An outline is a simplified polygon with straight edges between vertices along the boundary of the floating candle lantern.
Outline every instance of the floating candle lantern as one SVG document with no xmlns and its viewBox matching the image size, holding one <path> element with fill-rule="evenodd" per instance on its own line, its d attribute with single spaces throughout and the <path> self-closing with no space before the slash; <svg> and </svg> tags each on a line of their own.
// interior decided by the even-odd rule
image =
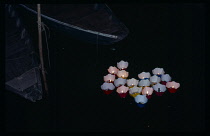
<svg viewBox="0 0 210 136">
<path fill-rule="evenodd" d="M 143 72 L 139 74 L 138 73 L 138 77 L 142 80 L 145 79 L 149 79 L 151 75 L 150 74 L 149 72 Z"/>
<path fill-rule="evenodd" d="M 117 67 L 121 70 L 125 70 L 128 66 L 128 62 L 121 60 L 121 61 L 117 63 Z"/>
<path fill-rule="evenodd" d="M 144 106 L 147 102 L 148 100 L 146 96 L 147 95 L 137 95 L 134 99 L 137 104 L 137 106 L 142 107 L 140 108 L 144 107 Z"/>
<path fill-rule="evenodd" d="M 163 74 L 161 77 L 161 84 L 166 85 L 167 82 L 171 81 L 171 78 L 169 74 Z"/>
<path fill-rule="evenodd" d="M 126 79 L 120 78 L 119 78 L 115 80 L 114 83 L 115 86 L 118 87 L 126 84 Z"/>
<path fill-rule="evenodd" d="M 110 66 L 108 70 L 109 73 L 111 74 L 115 74 L 116 75 L 119 70 L 115 67 L 111 66 Z"/>
<path fill-rule="evenodd" d="M 157 84 L 153 86 L 153 90 L 154 89 L 157 96 L 162 96 L 166 90 L 166 86 L 159 83 L 157 83 Z"/>
<path fill-rule="evenodd" d="M 165 73 L 163 68 L 156 68 L 152 70 L 152 72 L 153 74 L 159 76 L 157 77 L 161 77 L 161 75 Z"/>
<path fill-rule="evenodd" d="M 147 78 L 146 80 L 141 80 L 138 85 L 138 86 L 143 87 L 148 86 L 149 87 L 151 83 L 150 82 Z"/>
<path fill-rule="evenodd" d="M 134 78 L 130 79 L 128 79 L 127 81 L 127 85 L 130 89 L 131 88 L 138 85 L 139 80 L 137 80 Z"/>
<path fill-rule="evenodd" d="M 115 89 L 115 85 L 114 87 L 113 83 L 105 83 L 107 82 L 103 83 L 101 86 L 102 91 L 103 90 L 105 94 L 109 94 L 113 92 L 112 91 Z"/>
<path fill-rule="evenodd" d="M 120 78 L 126 79 L 128 77 L 129 73 L 127 71 L 123 70 L 119 71 L 118 70 L 117 76 Z"/>
<path fill-rule="evenodd" d="M 105 76 L 104 77 L 104 81 L 109 83 L 113 83 L 115 79 L 115 75 L 109 74 Z"/>
<path fill-rule="evenodd" d="M 167 88 L 170 93 L 175 93 L 180 86 L 180 84 L 174 81 L 170 82 L 167 82 L 166 85 Z"/>
<path fill-rule="evenodd" d="M 142 91 L 142 87 L 138 87 L 134 86 L 134 87 L 129 89 L 129 92 L 130 96 L 135 97 L 138 95 L 140 95 L 141 91 Z"/>
<path fill-rule="evenodd" d="M 118 87 L 116 91 L 117 91 L 117 92 L 121 98 L 125 98 L 127 96 L 128 90 L 129 88 L 123 85 L 119 87 Z"/>
<path fill-rule="evenodd" d="M 153 90 L 153 88 L 149 87 L 145 87 L 142 91 L 142 95 L 146 95 L 146 96 L 149 100 L 152 96 Z"/>
<path fill-rule="evenodd" d="M 159 77 L 155 75 L 151 77 L 150 78 L 151 85 L 155 85 L 155 84 L 160 82 L 161 81 L 160 77 Z"/>
</svg>

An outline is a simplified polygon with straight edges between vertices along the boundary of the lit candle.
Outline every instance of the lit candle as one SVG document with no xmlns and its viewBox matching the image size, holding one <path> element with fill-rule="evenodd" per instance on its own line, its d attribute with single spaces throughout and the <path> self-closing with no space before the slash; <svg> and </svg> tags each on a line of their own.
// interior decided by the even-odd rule
<svg viewBox="0 0 210 136">
<path fill-rule="evenodd" d="M 166 86 L 159 83 L 157 83 L 157 84 L 153 86 L 153 90 L 154 89 L 157 96 L 162 96 L 166 90 Z"/>
<path fill-rule="evenodd" d="M 115 86 L 118 87 L 122 85 L 125 85 L 126 83 L 126 79 L 120 78 L 119 78 L 115 80 L 114 83 Z"/>
<path fill-rule="evenodd" d="M 156 68 L 152 70 L 152 72 L 153 74 L 159 76 L 157 77 L 161 77 L 161 75 L 165 73 L 164 69 L 162 68 Z"/>
<path fill-rule="evenodd" d="M 127 95 L 128 90 L 129 88 L 123 85 L 119 87 L 118 87 L 116 91 L 119 95 L 121 98 L 125 98 Z"/>
<path fill-rule="evenodd" d="M 170 82 L 168 82 L 167 81 L 166 86 L 170 93 L 175 93 L 180 86 L 180 84 L 174 81 Z"/>
<path fill-rule="evenodd" d="M 115 78 L 115 75 L 107 74 L 109 75 L 104 76 L 104 81 L 106 82 L 110 82 L 108 83 L 114 82 Z"/>
<path fill-rule="evenodd" d="M 169 74 L 163 74 L 161 77 L 161 84 L 166 85 L 167 82 L 171 81 L 171 78 Z"/>
<path fill-rule="evenodd" d="M 153 91 L 153 88 L 151 87 L 145 87 L 142 91 L 142 95 L 146 95 L 147 98 L 150 99 L 152 95 Z"/>
<path fill-rule="evenodd" d="M 117 63 L 117 67 L 121 70 L 125 70 L 128 66 L 128 62 L 121 60 L 121 61 Z"/>
<path fill-rule="evenodd" d="M 103 83 L 101 86 L 102 91 L 103 90 L 105 94 L 109 94 L 113 92 L 112 91 L 116 88 L 115 87 L 112 83 L 105 83 L 107 82 Z"/>
<path fill-rule="evenodd" d="M 138 85 L 139 80 L 137 80 L 134 78 L 130 79 L 128 79 L 127 82 L 127 86 L 130 87 L 130 88 Z"/>
<path fill-rule="evenodd" d="M 115 67 L 111 66 L 110 66 L 108 70 L 109 73 L 111 74 L 115 74 L 116 75 L 119 70 Z"/>
<path fill-rule="evenodd" d="M 138 73 L 138 77 L 142 80 L 145 79 L 149 79 L 151 75 L 150 74 L 149 72 L 143 72 L 139 74 Z"/>
<path fill-rule="evenodd" d="M 141 87 L 150 86 L 151 83 L 150 82 L 147 78 L 146 80 L 141 80 L 138 85 L 139 86 Z"/>
<path fill-rule="evenodd" d="M 128 77 L 129 73 L 124 70 L 120 70 L 122 71 L 118 71 L 117 75 L 119 78 L 123 78 L 126 79 Z"/>
</svg>

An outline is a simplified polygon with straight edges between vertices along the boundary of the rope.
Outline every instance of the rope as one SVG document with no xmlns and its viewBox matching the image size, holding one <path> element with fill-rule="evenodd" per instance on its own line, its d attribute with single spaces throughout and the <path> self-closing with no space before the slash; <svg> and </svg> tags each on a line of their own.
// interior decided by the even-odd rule
<svg viewBox="0 0 210 136">
<path fill-rule="evenodd" d="M 48 38 L 50 38 L 50 32 L 49 27 L 45 24 L 43 23 L 45 22 L 41 22 L 41 26 L 38 22 L 37 20 L 38 25 L 42 27 L 42 31 L 44 31 L 45 35 L 45 39 L 47 47 L 47 51 L 48 59 L 49 68 L 51 68 L 50 58 L 49 47 L 48 42 Z M 47 34 L 49 34 L 47 38 L 47 35 L 45 27 L 46 28 L 47 28 L 49 33 Z"/>
</svg>

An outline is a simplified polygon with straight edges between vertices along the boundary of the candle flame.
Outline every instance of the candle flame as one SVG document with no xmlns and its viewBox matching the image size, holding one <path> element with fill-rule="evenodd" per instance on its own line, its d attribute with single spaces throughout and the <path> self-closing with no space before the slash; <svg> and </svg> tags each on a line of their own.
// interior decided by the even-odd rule
<svg viewBox="0 0 210 136">
<path fill-rule="evenodd" d="M 148 96 L 148 92 L 147 90 L 147 94 Z"/>
<path fill-rule="evenodd" d="M 174 88 L 174 86 L 171 87 Z"/>
</svg>

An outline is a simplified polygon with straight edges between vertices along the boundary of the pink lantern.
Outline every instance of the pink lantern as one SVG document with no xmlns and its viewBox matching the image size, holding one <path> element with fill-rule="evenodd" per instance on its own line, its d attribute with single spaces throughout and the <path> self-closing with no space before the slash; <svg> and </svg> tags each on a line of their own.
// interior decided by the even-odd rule
<svg viewBox="0 0 210 136">
<path fill-rule="evenodd" d="M 145 96 L 149 99 L 152 97 L 153 89 L 152 87 L 145 87 L 142 91 L 142 95 L 147 95 Z"/>
<path fill-rule="evenodd" d="M 166 86 L 170 93 L 175 93 L 180 86 L 180 84 L 174 81 L 170 82 L 168 82 L 167 81 Z"/>
<path fill-rule="evenodd" d="M 120 78 L 126 79 L 128 77 L 129 73 L 127 71 L 123 70 L 119 71 L 118 70 L 117 76 Z"/>
<path fill-rule="evenodd" d="M 104 77 L 104 81 L 109 83 L 113 83 L 115 79 L 115 75 L 109 74 L 105 76 Z"/>
<path fill-rule="evenodd" d="M 125 98 L 127 95 L 129 88 L 123 85 L 119 87 L 118 87 L 116 91 L 117 91 L 117 92 L 121 98 Z"/>
<path fill-rule="evenodd" d="M 119 70 L 115 67 L 111 66 L 110 66 L 108 70 L 109 73 L 111 74 L 115 74 L 116 75 Z"/>
<path fill-rule="evenodd" d="M 128 62 L 121 60 L 121 61 L 117 63 L 117 67 L 121 70 L 125 70 L 128 66 Z"/>
<path fill-rule="evenodd" d="M 150 74 L 149 72 L 143 72 L 139 74 L 138 73 L 138 77 L 143 80 L 144 79 L 149 79 L 151 75 Z"/>
</svg>

